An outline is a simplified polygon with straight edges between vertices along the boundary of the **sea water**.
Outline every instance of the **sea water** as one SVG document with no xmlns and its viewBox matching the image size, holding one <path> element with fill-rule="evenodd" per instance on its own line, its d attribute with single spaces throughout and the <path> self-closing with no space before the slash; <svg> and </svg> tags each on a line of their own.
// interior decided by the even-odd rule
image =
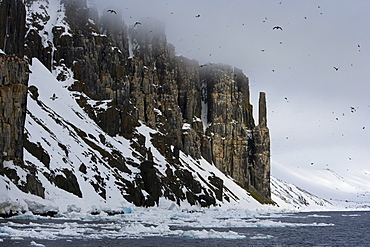
<svg viewBox="0 0 370 247">
<path fill-rule="evenodd" d="M 274 214 L 253 215 L 248 212 L 234 212 L 228 213 L 215 211 L 211 213 L 204 212 L 174 212 L 166 216 L 161 214 L 148 216 L 131 214 L 124 217 L 82 218 L 69 219 L 63 218 L 59 219 L 47 218 L 30 218 L 15 217 L 8 219 L 0 219 L 0 246 L 54 246 L 58 247 L 77 246 L 81 247 L 86 246 L 140 246 L 144 247 L 175 246 L 225 246 L 229 247 L 238 246 L 370 246 L 370 212 L 317 212 Z"/>
</svg>

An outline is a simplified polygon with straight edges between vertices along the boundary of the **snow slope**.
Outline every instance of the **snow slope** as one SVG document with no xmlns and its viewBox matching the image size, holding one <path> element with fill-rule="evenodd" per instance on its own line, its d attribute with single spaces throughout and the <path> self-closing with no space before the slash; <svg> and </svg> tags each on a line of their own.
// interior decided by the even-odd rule
<svg viewBox="0 0 370 247">
<path fill-rule="evenodd" d="M 314 164 L 308 166 L 303 164 L 291 167 L 272 161 L 272 173 L 278 178 L 293 184 L 298 185 L 308 191 L 325 199 L 334 205 L 346 208 L 355 208 L 359 209 L 364 208 L 369 208 L 370 204 L 370 185 L 369 181 L 370 177 L 370 173 L 366 166 L 357 165 L 356 169 L 338 166 L 333 168 L 326 165 Z"/>
</svg>

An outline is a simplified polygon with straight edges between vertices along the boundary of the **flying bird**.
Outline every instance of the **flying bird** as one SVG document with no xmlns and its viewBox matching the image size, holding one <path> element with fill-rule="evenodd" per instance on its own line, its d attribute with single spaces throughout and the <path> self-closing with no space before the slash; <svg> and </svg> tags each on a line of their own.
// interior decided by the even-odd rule
<svg viewBox="0 0 370 247">
<path fill-rule="evenodd" d="M 352 113 L 354 113 L 356 111 L 355 107 L 350 106 L 352 107 L 350 107 Z"/>
<path fill-rule="evenodd" d="M 282 27 L 278 26 L 277 26 L 273 27 L 273 31 L 274 30 L 276 29 L 277 30 L 281 29 L 279 30 L 283 30 Z"/>
<path fill-rule="evenodd" d="M 336 66 L 332 67 L 337 71 L 339 70 L 339 67 L 334 67 Z"/>
<path fill-rule="evenodd" d="M 134 27 L 138 26 L 136 25 L 141 25 L 141 22 L 137 21 L 136 23 L 135 21 Z"/>
<path fill-rule="evenodd" d="M 200 14 L 199 14 L 194 17 L 198 18 L 200 17 Z"/>
<path fill-rule="evenodd" d="M 53 100 L 53 101 L 58 98 L 55 93 L 54 93 L 52 97 L 49 98 Z"/>
<path fill-rule="evenodd" d="M 116 14 L 118 13 L 116 11 L 112 9 L 108 9 L 107 12 L 109 12 L 113 14 L 113 13 Z"/>
</svg>

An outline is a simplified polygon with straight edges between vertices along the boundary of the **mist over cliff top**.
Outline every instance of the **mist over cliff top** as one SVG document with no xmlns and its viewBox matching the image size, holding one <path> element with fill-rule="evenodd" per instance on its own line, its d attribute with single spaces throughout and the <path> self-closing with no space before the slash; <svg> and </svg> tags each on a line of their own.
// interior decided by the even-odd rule
<svg viewBox="0 0 370 247">
<path fill-rule="evenodd" d="M 123 19 L 127 25 L 134 25 L 138 20 L 149 17 L 164 21 L 168 42 L 175 45 L 177 53 L 190 58 L 198 60 L 200 64 L 222 62 L 241 68 L 250 79 L 251 102 L 256 102 L 257 91 L 266 91 L 268 103 L 268 125 L 271 131 L 272 163 L 281 164 L 294 170 L 305 169 L 339 169 L 344 173 L 364 169 L 369 166 L 369 155 L 370 121 L 368 93 L 370 89 L 370 74 L 368 58 L 370 57 L 370 36 L 366 26 L 370 21 L 367 12 L 370 8 L 369 1 L 330 0 L 326 1 L 295 1 L 289 0 L 261 1 L 119 1 L 95 1 L 101 10 L 112 7 L 122 12 Z M 273 174 L 278 172 L 271 165 Z M 283 29 L 272 29 L 277 26 Z"/>
</svg>

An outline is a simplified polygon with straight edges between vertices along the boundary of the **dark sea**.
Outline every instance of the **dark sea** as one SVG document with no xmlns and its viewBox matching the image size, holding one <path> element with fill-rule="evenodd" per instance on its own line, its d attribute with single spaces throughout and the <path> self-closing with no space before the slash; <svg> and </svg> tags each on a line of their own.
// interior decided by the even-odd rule
<svg viewBox="0 0 370 247">
<path fill-rule="evenodd" d="M 92 232 L 99 232 L 99 227 L 103 228 L 107 228 L 105 222 L 104 227 L 99 225 L 99 222 L 94 222 L 93 227 L 85 222 L 74 222 L 74 224 L 81 224 L 87 226 L 83 234 L 78 237 L 68 237 L 68 234 L 59 239 L 42 239 L 37 236 L 42 230 L 55 224 L 61 224 L 61 220 L 45 219 L 32 220 L 33 223 L 29 224 L 28 220 L 16 219 L 0 219 L 0 224 L 5 227 L 0 228 L 0 246 L 46 246 L 65 247 L 69 246 L 88 247 L 109 247 L 128 246 L 149 247 L 172 246 L 176 247 L 187 246 L 199 247 L 218 246 L 232 247 L 247 246 L 370 246 L 370 212 L 361 211 L 357 212 L 349 211 L 351 212 L 311 212 L 265 216 L 254 219 L 256 225 L 247 227 L 213 228 L 211 229 L 220 232 L 233 232 L 242 237 L 238 239 L 216 238 L 202 238 L 200 234 L 197 238 L 190 237 L 168 236 L 154 236 L 129 238 L 95 237 L 98 239 L 84 238 L 84 233 L 86 237 Z M 16 231 L 16 229 L 22 229 L 27 225 L 35 230 L 30 231 L 35 235 L 17 237 L 17 231 L 10 236 L 5 234 L 5 231 Z M 194 230 L 202 232 L 201 228 L 193 228 L 177 226 L 170 226 L 171 230 L 179 230 L 185 232 Z M 259 221 L 264 222 L 268 221 L 271 224 L 263 224 L 259 225 Z"/>
</svg>

